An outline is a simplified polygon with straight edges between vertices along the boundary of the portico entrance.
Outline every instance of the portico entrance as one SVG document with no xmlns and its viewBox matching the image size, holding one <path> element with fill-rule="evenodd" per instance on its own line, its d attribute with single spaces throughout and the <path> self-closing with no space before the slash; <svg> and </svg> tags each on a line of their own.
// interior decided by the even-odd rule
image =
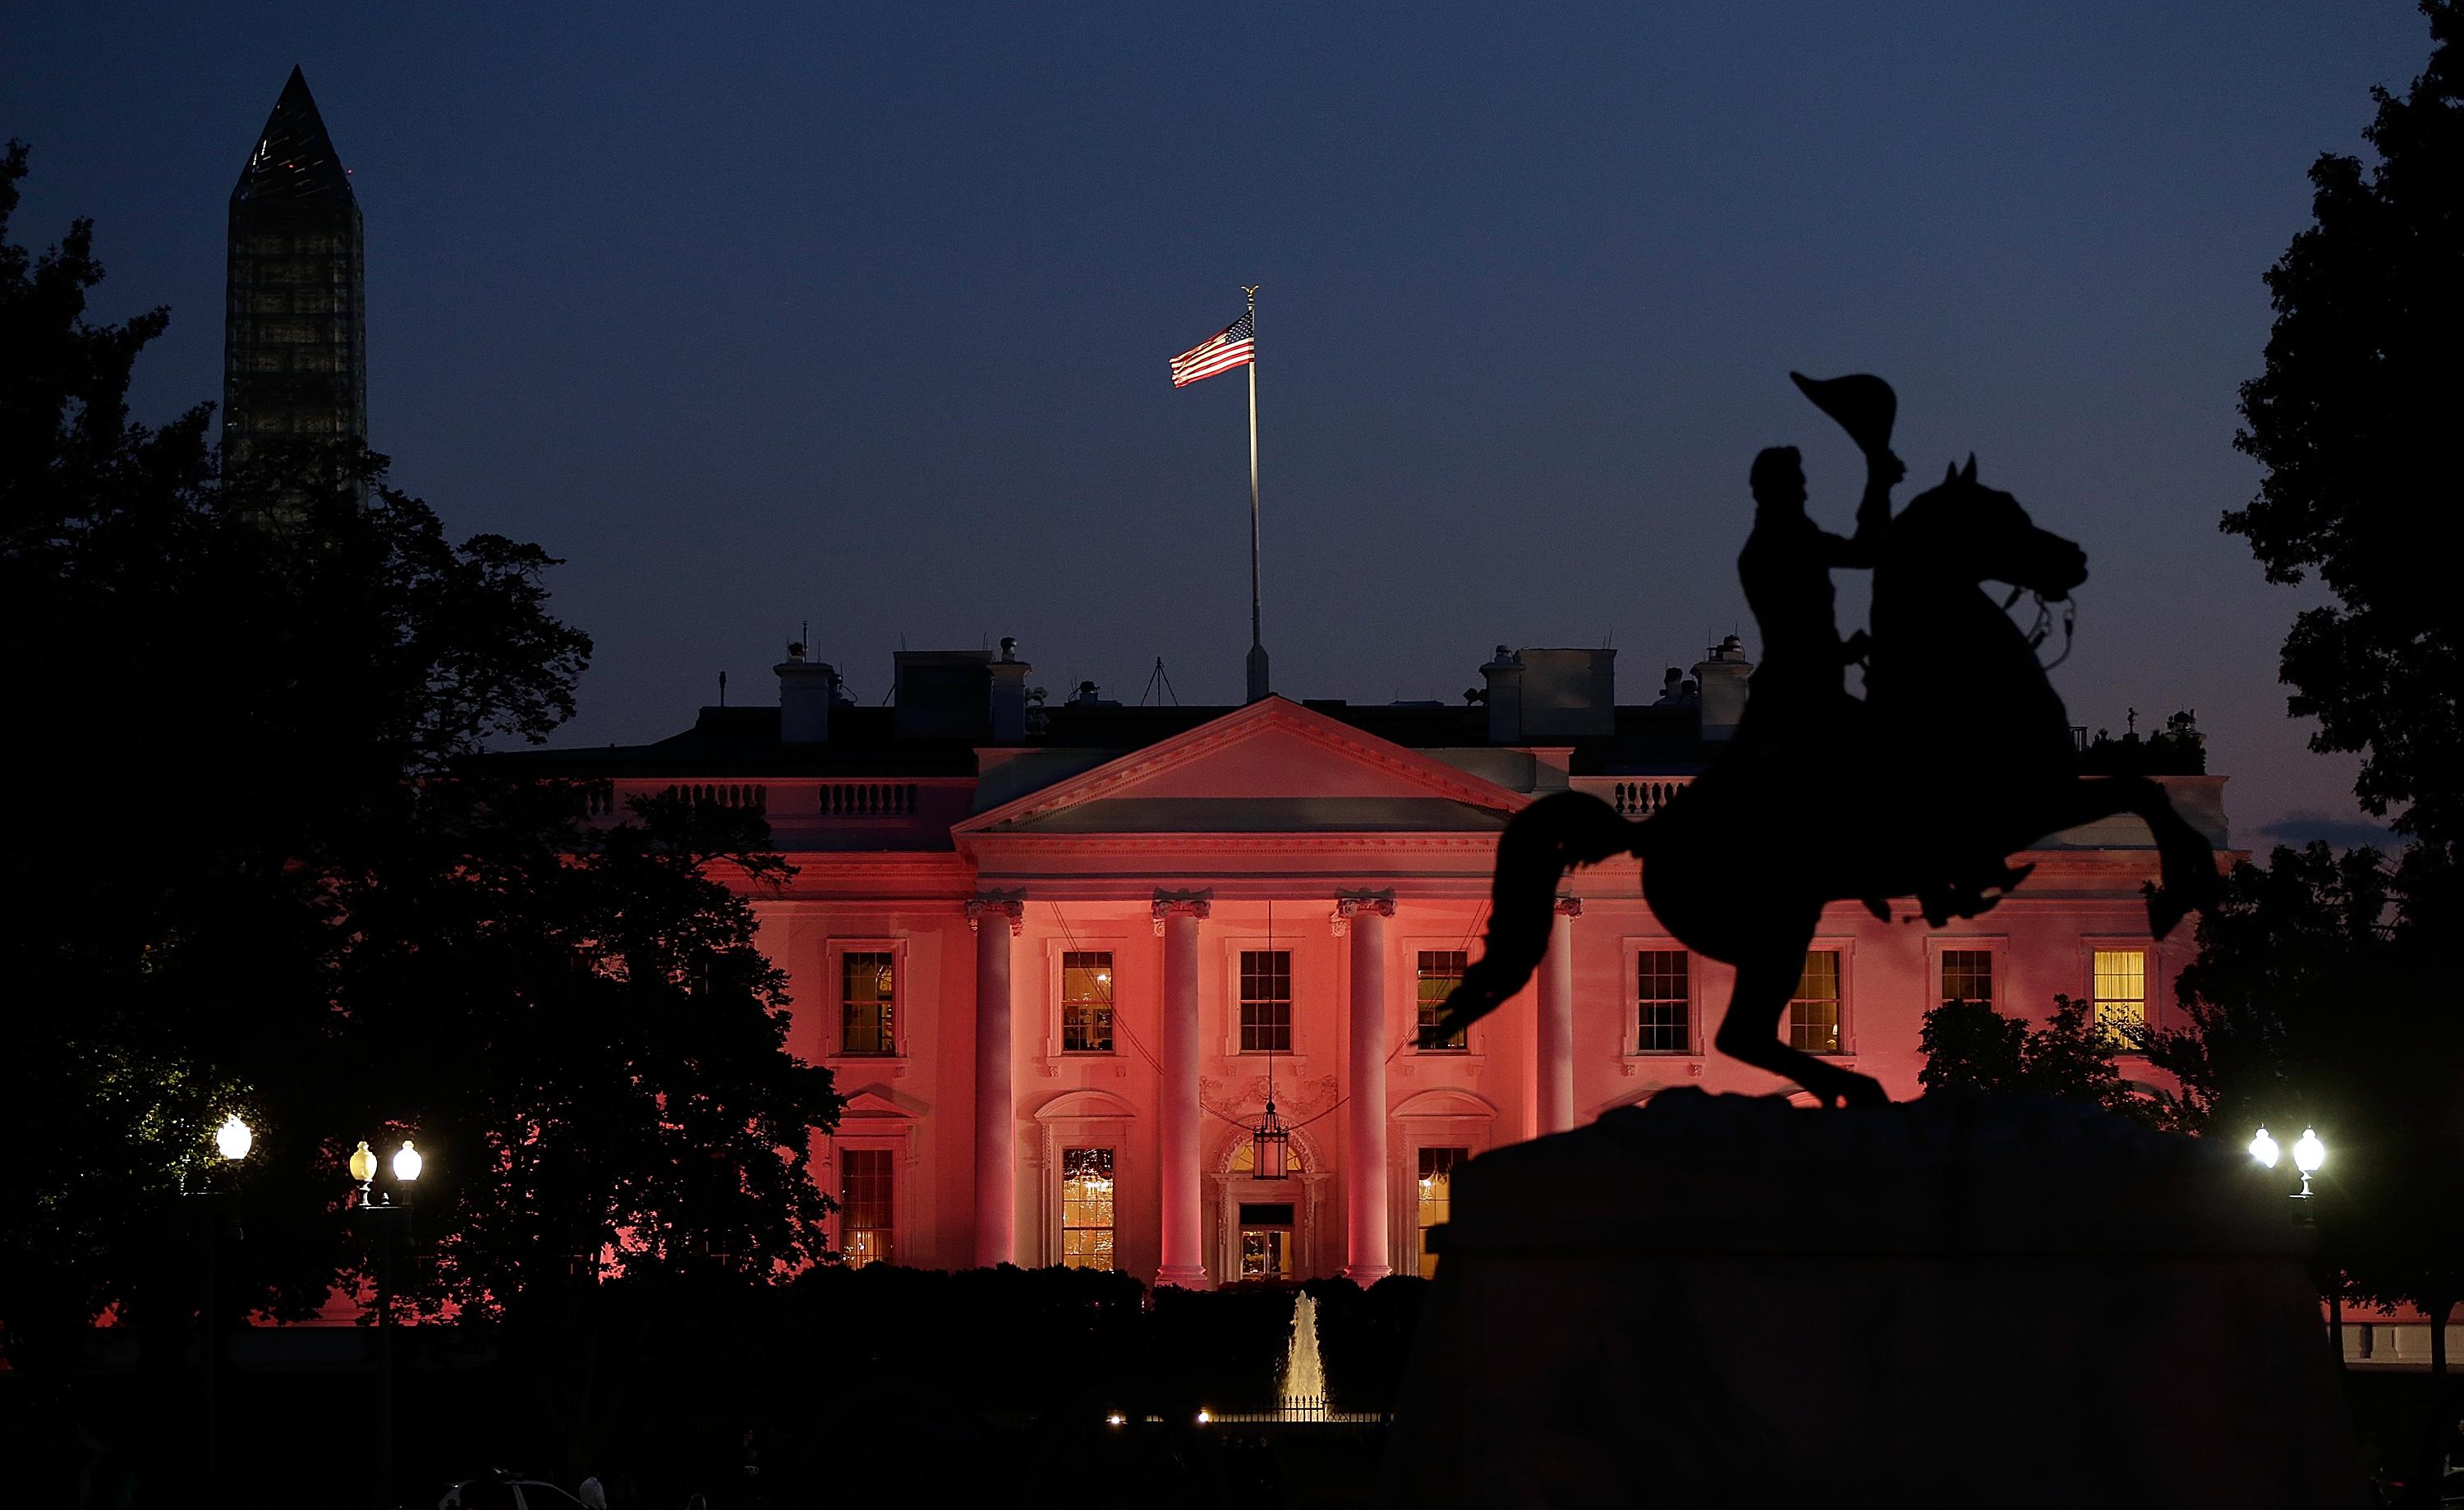
<svg viewBox="0 0 2464 1510">
<path fill-rule="evenodd" d="M 1237 1251 L 1239 1280 L 1288 1280 L 1293 1278 L 1295 1214 L 1292 1202 L 1241 1202 L 1238 1208 L 1239 1228 Z"/>
<path fill-rule="evenodd" d="M 1289 1176 L 1276 1181 L 1255 1176 L 1253 1144 L 1247 1136 L 1235 1131 L 1209 1176 L 1214 1194 L 1207 1249 L 1209 1279 L 1219 1283 L 1245 1280 L 1296 1280 L 1321 1275 L 1327 1260 L 1327 1215 L 1324 1206 L 1330 1175 L 1311 1138 L 1296 1134 L 1288 1151 Z"/>
</svg>

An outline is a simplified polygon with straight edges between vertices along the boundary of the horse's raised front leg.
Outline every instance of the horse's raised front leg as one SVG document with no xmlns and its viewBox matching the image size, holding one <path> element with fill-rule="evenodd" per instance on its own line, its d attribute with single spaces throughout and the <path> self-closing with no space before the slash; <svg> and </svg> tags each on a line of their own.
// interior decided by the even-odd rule
<svg viewBox="0 0 2464 1510">
<path fill-rule="evenodd" d="M 1884 1105 L 1889 1100 L 1877 1081 L 1788 1045 L 1781 1039 L 1787 1009 L 1802 975 L 1813 929 L 1810 924 L 1801 930 L 1777 931 L 1736 964 L 1736 982 L 1715 1039 L 1716 1046 L 1727 1055 L 1795 1083 L 1829 1106 Z"/>
<path fill-rule="evenodd" d="M 2048 834 L 2126 812 L 2146 821 L 2159 849 L 2163 885 L 2148 902 L 2151 932 L 2155 938 L 2165 938 L 2190 909 L 2205 910 L 2215 905 L 2221 890 L 2212 844 L 2175 811 L 2161 783 L 2141 776 L 2079 777 L 2058 793 L 2044 824 Z"/>
</svg>

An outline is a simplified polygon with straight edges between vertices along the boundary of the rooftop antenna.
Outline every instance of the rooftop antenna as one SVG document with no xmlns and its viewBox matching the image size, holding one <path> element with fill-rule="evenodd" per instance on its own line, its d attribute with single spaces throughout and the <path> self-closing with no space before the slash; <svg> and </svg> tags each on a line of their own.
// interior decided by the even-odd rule
<svg viewBox="0 0 2464 1510">
<path fill-rule="evenodd" d="M 1139 706 L 1145 706 L 1150 695 L 1156 696 L 1156 707 L 1164 706 L 1164 699 L 1169 698 L 1172 706 L 1178 706 L 1178 700 L 1166 673 L 1163 658 L 1157 655 L 1155 662 L 1154 668 L 1139 700 Z"/>
<path fill-rule="evenodd" d="M 720 670 L 717 677 L 718 685 L 718 703 L 721 708 L 726 707 L 727 674 L 725 670 Z"/>
</svg>

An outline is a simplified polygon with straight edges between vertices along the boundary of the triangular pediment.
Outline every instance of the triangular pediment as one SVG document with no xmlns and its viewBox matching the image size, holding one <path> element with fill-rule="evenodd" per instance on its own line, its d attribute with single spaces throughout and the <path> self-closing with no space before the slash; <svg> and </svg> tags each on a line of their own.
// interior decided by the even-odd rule
<svg viewBox="0 0 2464 1510">
<path fill-rule="evenodd" d="M 913 1121 L 926 1115 L 924 1103 L 877 1082 L 845 1093 L 846 1101 L 841 1113 L 840 1131 L 851 1131 L 851 1124 L 887 1121 Z"/>
<path fill-rule="evenodd" d="M 1529 798 L 1278 697 L 1267 698 L 1192 730 L 1003 803 L 957 825 L 958 835 L 1137 833 L 1401 832 L 1481 833 L 1498 831 Z"/>
</svg>

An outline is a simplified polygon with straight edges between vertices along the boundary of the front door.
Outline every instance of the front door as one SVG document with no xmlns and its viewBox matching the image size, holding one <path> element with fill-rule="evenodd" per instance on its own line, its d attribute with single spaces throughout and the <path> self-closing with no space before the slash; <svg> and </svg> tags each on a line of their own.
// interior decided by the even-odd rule
<svg viewBox="0 0 2464 1510">
<path fill-rule="evenodd" d="M 1239 1280 L 1290 1280 L 1293 1270 L 1294 1211 L 1290 1203 L 1241 1203 L 1239 1209 Z"/>
</svg>

